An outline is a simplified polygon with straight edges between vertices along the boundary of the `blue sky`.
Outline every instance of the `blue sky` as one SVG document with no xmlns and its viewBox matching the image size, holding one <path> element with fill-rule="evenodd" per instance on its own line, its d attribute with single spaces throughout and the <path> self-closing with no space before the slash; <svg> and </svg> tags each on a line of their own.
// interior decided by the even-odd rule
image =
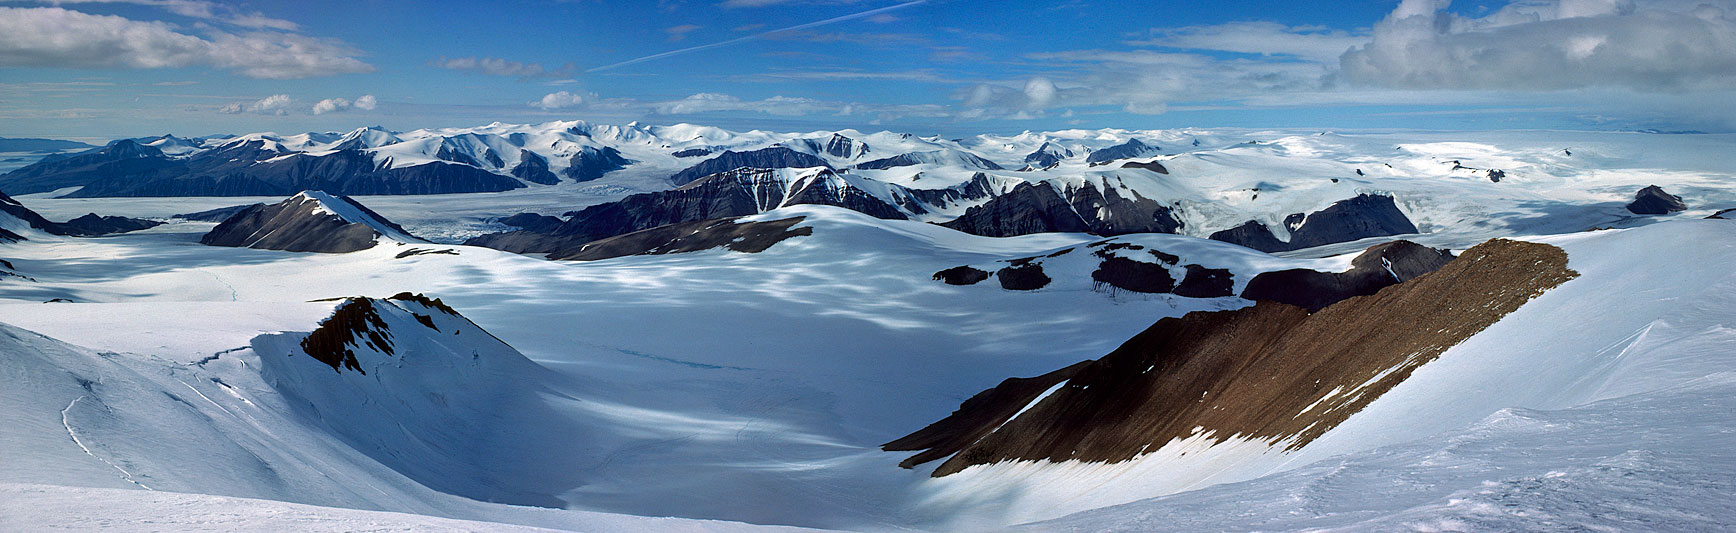
<svg viewBox="0 0 1736 533">
<path fill-rule="evenodd" d="M 1493 129 L 1513 128 L 1731 130 L 1736 119 L 1736 0 L 1438 0 L 1310 2 L 1053 2 L 814 0 L 737 0 L 438 2 L 379 0 L 219 3 L 202 0 L 0 0 L 0 135 L 96 139 L 171 133 L 193 135 L 258 131 L 340 131 L 371 124 L 397 129 L 576 119 L 600 122 L 702 123 L 738 129 L 809 130 L 851 128 L 944 134 L 1111 127 L 1145 128 L 1210 127 Z"/>
</svg>

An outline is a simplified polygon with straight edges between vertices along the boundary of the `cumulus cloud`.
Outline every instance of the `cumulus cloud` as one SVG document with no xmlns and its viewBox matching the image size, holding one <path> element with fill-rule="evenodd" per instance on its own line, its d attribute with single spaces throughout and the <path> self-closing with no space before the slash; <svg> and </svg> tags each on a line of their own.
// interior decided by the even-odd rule
<svg viewBox="0 0 1736 533">
<path fill-rule="evenodd" d="M 582 95 L 573 93 L 566 91 L 561 91 L 553 93 L 547 94 L 538 101 L 529 103 L 531 106 L 536 107 L 546 110 L 551 110 L 574 107 L 584 104 L 587 99 Z"/>
<path fill-rule="evenodd" d="M 248 77 L 274 79 L 302 78 L 374 71 L 374 67 L 356 58 L 360 52 L 340 42 L 283 32 L 213 33 L 209 39 L 182 33 L 166 23 L 136 21 L 116 16 L 93 15 L 59 8 L 0 8 L 0 66 L 94 68 L 149 68 L 212 67 L 232 70 Z"/>
<path fill-rule="evenodd" d="M 233 114 L 248 113 L 283 116 L 288 114 L 288 109 L 293 105 L 293 101 L 288 94 L 277 94 L 252 102 L 238 102 L 229 104 L 219 109 L 220 113 Z"/>
<path fill-rule="evenodd" d="M 430 63 L 435 67 L 453 70 L 465 71 L 494 76 L 529 78 L 549 76 L 559 76 L 569 74 L 575 67 L 570 64 L 558 69 L 549 69 L 539 63 L 512 61 L 500 58 L 478 57 L 448 58 L 443 56 Z"/>
<path fill-rule="evenodd" d="M 1340 62 L 1344 78 L 1356 83 L 1379 87 L 1415 89 L 1550 90 L 1608 87 L 1654 91 L 1678 91 L 1734 88 L 1736 80 L 1736 3 L 1729 0 L 1556 0 L 1516 2 L 1484 17 L 1466 17 L 1446 11 L 1449 0 L 1406 0 L 1373 28 L 1373 42 L 1343 54 Z"/>
<path fill-rule="evenodd" d="M 353 109 L 364 110 L 372 110 L 376 108 L 378 102 L 372 94 L 359 97 L 353 101 L 342 98 L 333 98 L 321 100 L 313 106 L 312 111 L 315 115 L 346 111 Z"/>
</svg>

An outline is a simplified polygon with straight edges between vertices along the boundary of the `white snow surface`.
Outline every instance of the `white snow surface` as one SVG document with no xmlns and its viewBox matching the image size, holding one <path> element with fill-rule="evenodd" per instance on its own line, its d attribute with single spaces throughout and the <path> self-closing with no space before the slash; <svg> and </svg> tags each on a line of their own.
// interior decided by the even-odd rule
<svg viewBox="0 0 1736 533">
<path fill-rule="evenodd" d="M 1728 312 L 1736 302 L 1736 222 L 1696 220 L 1735 203 L 1729 137 L 1557 132 L 1312 134 L 1234 130 L 1145 132 L 1103 130 L 944 139 L 846 132 L 880 158 L 902 150 L 964 149 L 1012 168 L 1045 141 L 1080 152 L 1137 139 L 1164 147 L 1168 175 L 1067 161 L 1052 171 L 990 173 L 1014 180 L 1109 184 L 1180 205 L 1191 235 L 1135 235 L 1116 238 L 1235 273 L 1238 290 L 1252 273 L 1283 268 L 1341 269 L 1370 239 L 1274 257 L 1195 236 L 1252 218 L 1272 222 L 1364 191 L 1392 193 L 1425 233 L 1410 239 L 1460 250 L 1493 236 L 1517 236 L 1562 246 L 1580 275 L 1461 344 L 1308 446 L 1290 453 L 1236 436 L 1216 447 L 1197 434 L 1120 465 L 1000 463 L 936 479 L 876 447 L 943 417 L 970 396 L 1011 376 L 1033 376 L 1108 352 L 1161 317 L 1248 305 L 1243 300 L 1093 292 L 1088 235 L 1054 233 L 997 240 L 820 206 L 783 206 L 754 219 L 802 216 L 814 232 L 751 255 L 720 250 L 572 264 L 449 244 L 394 242 L 350 254 L 306 254 L 197 245 L 210 223 L 177 222 L 140 232 L 84 240 L 29 232 L 27 241 L 0 246 L 0 255 L 33 279 L 0 282 L 0 529 L 102 526 L 92 500 L 114 501 L 110 525 L 124 529 L 198 529 L 202 519 L 314 529 L 492 529 L 494 524 L 581 530 L 750 528 L 747 523 L 850 529 L 999 529 L 1038 519 L 1041 530 L 1265 529 L 1444 530 L 1574 529 L 1693 530 L 1730 528 L 1736 464 L 1727 445 L 1736 423 L 1736 329 Z M 553 214 L 648 189 L 682 165 L 652 157 L 687 147 L 755 148 L 796 138 L 826 139 L 831 133 L 739 133 L 697 126 L 602 126 L 556 123 L 377 135 L 367 142 L 524 133 L 528 144 L 640 146 L 626 156 L 645 162 L 594 182 L 489 194 L 356 198 L 416 233 L 457 239 L 519 209 Z M 391 295 L 405 290 L 443 299 L 469 320 L 441 318 L 432 334 L 412 314 L 435 315 L 412 304 L 386 314 L 401 357 L 361 349 L 369 374 L 339 373 L 295 353 L 297 339 L 331 313 L 334 297 Z M 53 220 L 87 213 L 152 217 L 272 199 L 55 199 L 46 194 L 19 198 Z M 1054 284 L 1029 292 L 941 284 L 928 276 L 947 267 L 996 264 L 1078 248 L 1042 261 Z M 1635 189 L 1655 182 L 1688 200 L 1690 211 L 1665 217 L 1633 217 L 1620 207 Z M 928 167 L 847 174 L 851 179 L 944 184 L 968 180 L 966 172 Z M 337 143 L 342 134 L 270 137 L 296 150 Z M 1500 184 L 1453 166 L 1505 169 Z M 411 248 L 457 252 L 396 258 Z M 471 323 L 498 338 L 468 337 Z"/>
</svg>

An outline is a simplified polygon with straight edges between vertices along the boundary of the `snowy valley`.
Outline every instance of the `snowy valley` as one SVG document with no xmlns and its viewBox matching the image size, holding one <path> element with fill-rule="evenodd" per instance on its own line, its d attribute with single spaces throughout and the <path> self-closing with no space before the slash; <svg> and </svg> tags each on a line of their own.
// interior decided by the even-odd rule
<svg viewBox="0 0 1736 533">
<path fill-rule="evenodd" d="M 1069 130 L 955 138 L 857 130 L 790 132 L 565 121 L 461 128 L 123 139 L 44 157 L 0 175 L 0 422 L 0 530 L 67 528 L 675 531 L 828 530 L 1716 530 L 1736 525 L 1736 447 L 1736 219 L 1736 135 L 1566 131 L 1315 131 L 1251 129 Z"/>
</svg>

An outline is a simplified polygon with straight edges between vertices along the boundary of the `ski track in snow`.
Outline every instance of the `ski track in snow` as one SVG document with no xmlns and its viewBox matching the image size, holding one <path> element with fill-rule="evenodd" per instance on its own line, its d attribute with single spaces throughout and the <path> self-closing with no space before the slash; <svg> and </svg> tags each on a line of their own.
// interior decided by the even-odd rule
<svg viewBox="0 0 1736 533">
<path fill-rule="evenodd" d="M 80 396 L 69 403 L 65 409 L 60 411 L 62 424 L 72 441 L 87 455 L 119 471 L 126 481 L 146 490 L 153 490 L 148 486 L 136 480 L 132 474 L 120 466 L 104 458 L 97 455 L 79 438 L 68 417 L 68 413 L 81 401 L 89 396 Z"/>
</svg>

